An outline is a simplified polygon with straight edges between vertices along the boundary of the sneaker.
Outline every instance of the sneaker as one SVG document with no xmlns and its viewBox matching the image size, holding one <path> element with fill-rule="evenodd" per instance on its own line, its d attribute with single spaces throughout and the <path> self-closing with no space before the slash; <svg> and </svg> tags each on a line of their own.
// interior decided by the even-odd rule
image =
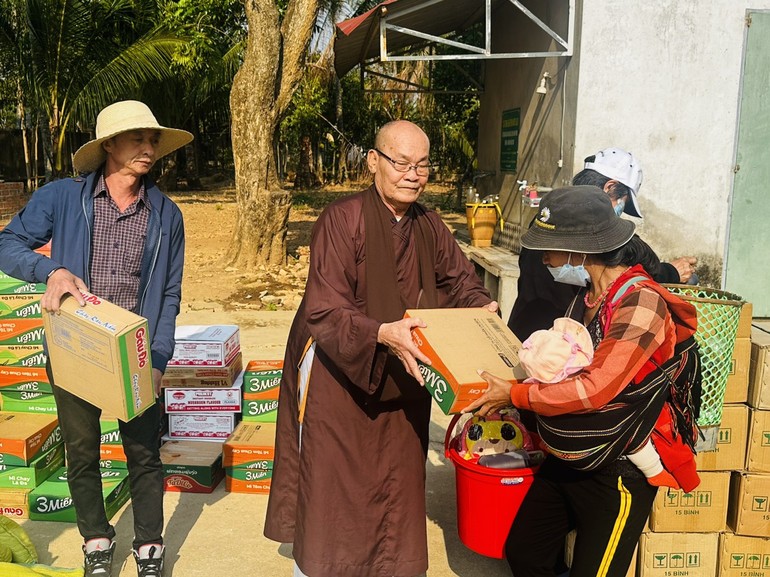
<svg viewBox="0 0 770 577">
<path fill-rule="evenodd" d="M 133 554 L 137 565 L 138 577 L 161 577 L 163 570 L 165 551 L 165 546 L 158 544 L 150 544 L 141 546 L 138 551 L 133 549 Z"/>
<path fill-rule="evenodd" d="M 100 539 L 93 539 L 89 541 L 83 546 L 84 558 L 84 577 L 111 577 L 112 573 L 112 564 L 115 547 L 115 542 L 109 539 L 104 538 Z"/>
</svg>

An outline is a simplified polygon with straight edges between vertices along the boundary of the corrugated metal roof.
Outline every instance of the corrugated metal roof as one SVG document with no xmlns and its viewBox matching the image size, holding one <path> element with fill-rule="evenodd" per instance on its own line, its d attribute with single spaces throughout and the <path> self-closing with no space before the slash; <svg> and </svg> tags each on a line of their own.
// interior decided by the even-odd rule
<svg viewBox="0 0 770 577">
<path fill-rule="evenodd" d="M 335 66 L 338 76 L 342 76 L 358 64 L 366 60 L 380 55 L 379 32 L 380 17 L 383 10 L 387 12 L 390 23 L 440 37 L 452 31 L 461 31 L 484 18 L 485 12 L 485 3 L 477 0 L 386 0 L 365 14 L 336 24 L 335 49 Z M 388 52 L 393 53 L 414 44 L 416 40 L 413 36 L 390 33 L 388 37 Z M 397 16 L 403 12 L 408 12 L 402 16 Z"/>
</svg>

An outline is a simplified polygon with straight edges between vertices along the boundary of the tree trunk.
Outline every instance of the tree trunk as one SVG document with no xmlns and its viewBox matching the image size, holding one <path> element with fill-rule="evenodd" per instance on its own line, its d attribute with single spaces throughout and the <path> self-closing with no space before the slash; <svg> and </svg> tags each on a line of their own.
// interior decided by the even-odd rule
<svg viewBox="0 0 770 577">
<path fill-rule="evenodd" d="M 231 264 L 246 267 L 262 264 L 275 265 L 284 263 L 286 258 L 286 239 L 291 201 L 290 193 L 280 188 L 275 161 L 274 146 L 278 124 L 301 77 L 308 44 L 319 7 L 318 0 L 291 0 L 281 23 L 274 0 L 245 0 L 245 6 L 249 32 L 243 64 L 234 79 L 230 95 L 232 123 L 232 141 L 235 169 L 236 200 L 238 212 L 233 241 L 226 258 Z"/>
</svg>

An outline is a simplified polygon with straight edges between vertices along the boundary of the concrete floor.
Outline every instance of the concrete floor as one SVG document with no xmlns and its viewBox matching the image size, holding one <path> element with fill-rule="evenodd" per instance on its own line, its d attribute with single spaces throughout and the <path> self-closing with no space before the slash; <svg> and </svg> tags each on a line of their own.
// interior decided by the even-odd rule
<svg viewBox="0 0 770 577">
<path fill-rule="evenodd" d="M 263 575 L 278 577 L 292 575 L 291 547 L 270 541 L 262 536 L 267 496 L 227 493 L 222 482 L 212 494 L 166 493 L 164 505 L 165 511 L 166 577 L 253 577 Z M 459 540 L 456 521 L 454 465 L 444 457 L 443 442 L 449 419 L 434 407 L 430 433 L 431 443 L 427 466 L 427 517 L 430 565 L 427 575 L 431 577 L 457 576 L 466 577 L 508 577 L 510 573 L 505 561 L 484 557 L 469 550 Z M 239 324 L 244 360 L 281 358 L 294 312 L 226 311 L 214 308 L 202 310 L 185 310 L 179 315 L 178 324 Z M 38 551 L 40 562 L 61 567 L 77 567 L 82 565 L 81 538 L 73 524 L 25 520 L 21 522 Z M 117 532 L 117 545 L 113 575 L 124 577 L 137 575 L 130 550 L 133 533 L 133 517 L 129 503 L 112 520 Z"/>
</svg>

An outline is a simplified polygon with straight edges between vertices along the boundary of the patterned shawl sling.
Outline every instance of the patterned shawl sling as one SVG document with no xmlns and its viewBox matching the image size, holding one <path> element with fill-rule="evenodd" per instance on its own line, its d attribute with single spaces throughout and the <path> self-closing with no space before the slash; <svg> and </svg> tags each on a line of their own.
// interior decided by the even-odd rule
<svg viewBox="0 0 770 577">
<path fill-rule="evenodd" d="M 420 284 L 420 295 L 417 302 L 409 303 L 398 287 L 392 227 L 393 215 L 379 197 L 376 189 L 373 185 L 363 193 L 363 211 L 365 234 L 366 315 L 384 323 L 401 320 L 407 308 L 434 308 L 438 306 L 438 297 L 435 274 L 436 253 L 434 236 L 425 208 L 416 203 L 412 204 L 403 218 L 408 220 L 402 224 L 408 227 L 406 232 L 416 245 Z M 381 401 L 388 401 L 400 398 L 423 398 L 427 392 L 406 371 L 398 358 L 389 352 L 381 382 L 375 395 Z"/>
</svg>

